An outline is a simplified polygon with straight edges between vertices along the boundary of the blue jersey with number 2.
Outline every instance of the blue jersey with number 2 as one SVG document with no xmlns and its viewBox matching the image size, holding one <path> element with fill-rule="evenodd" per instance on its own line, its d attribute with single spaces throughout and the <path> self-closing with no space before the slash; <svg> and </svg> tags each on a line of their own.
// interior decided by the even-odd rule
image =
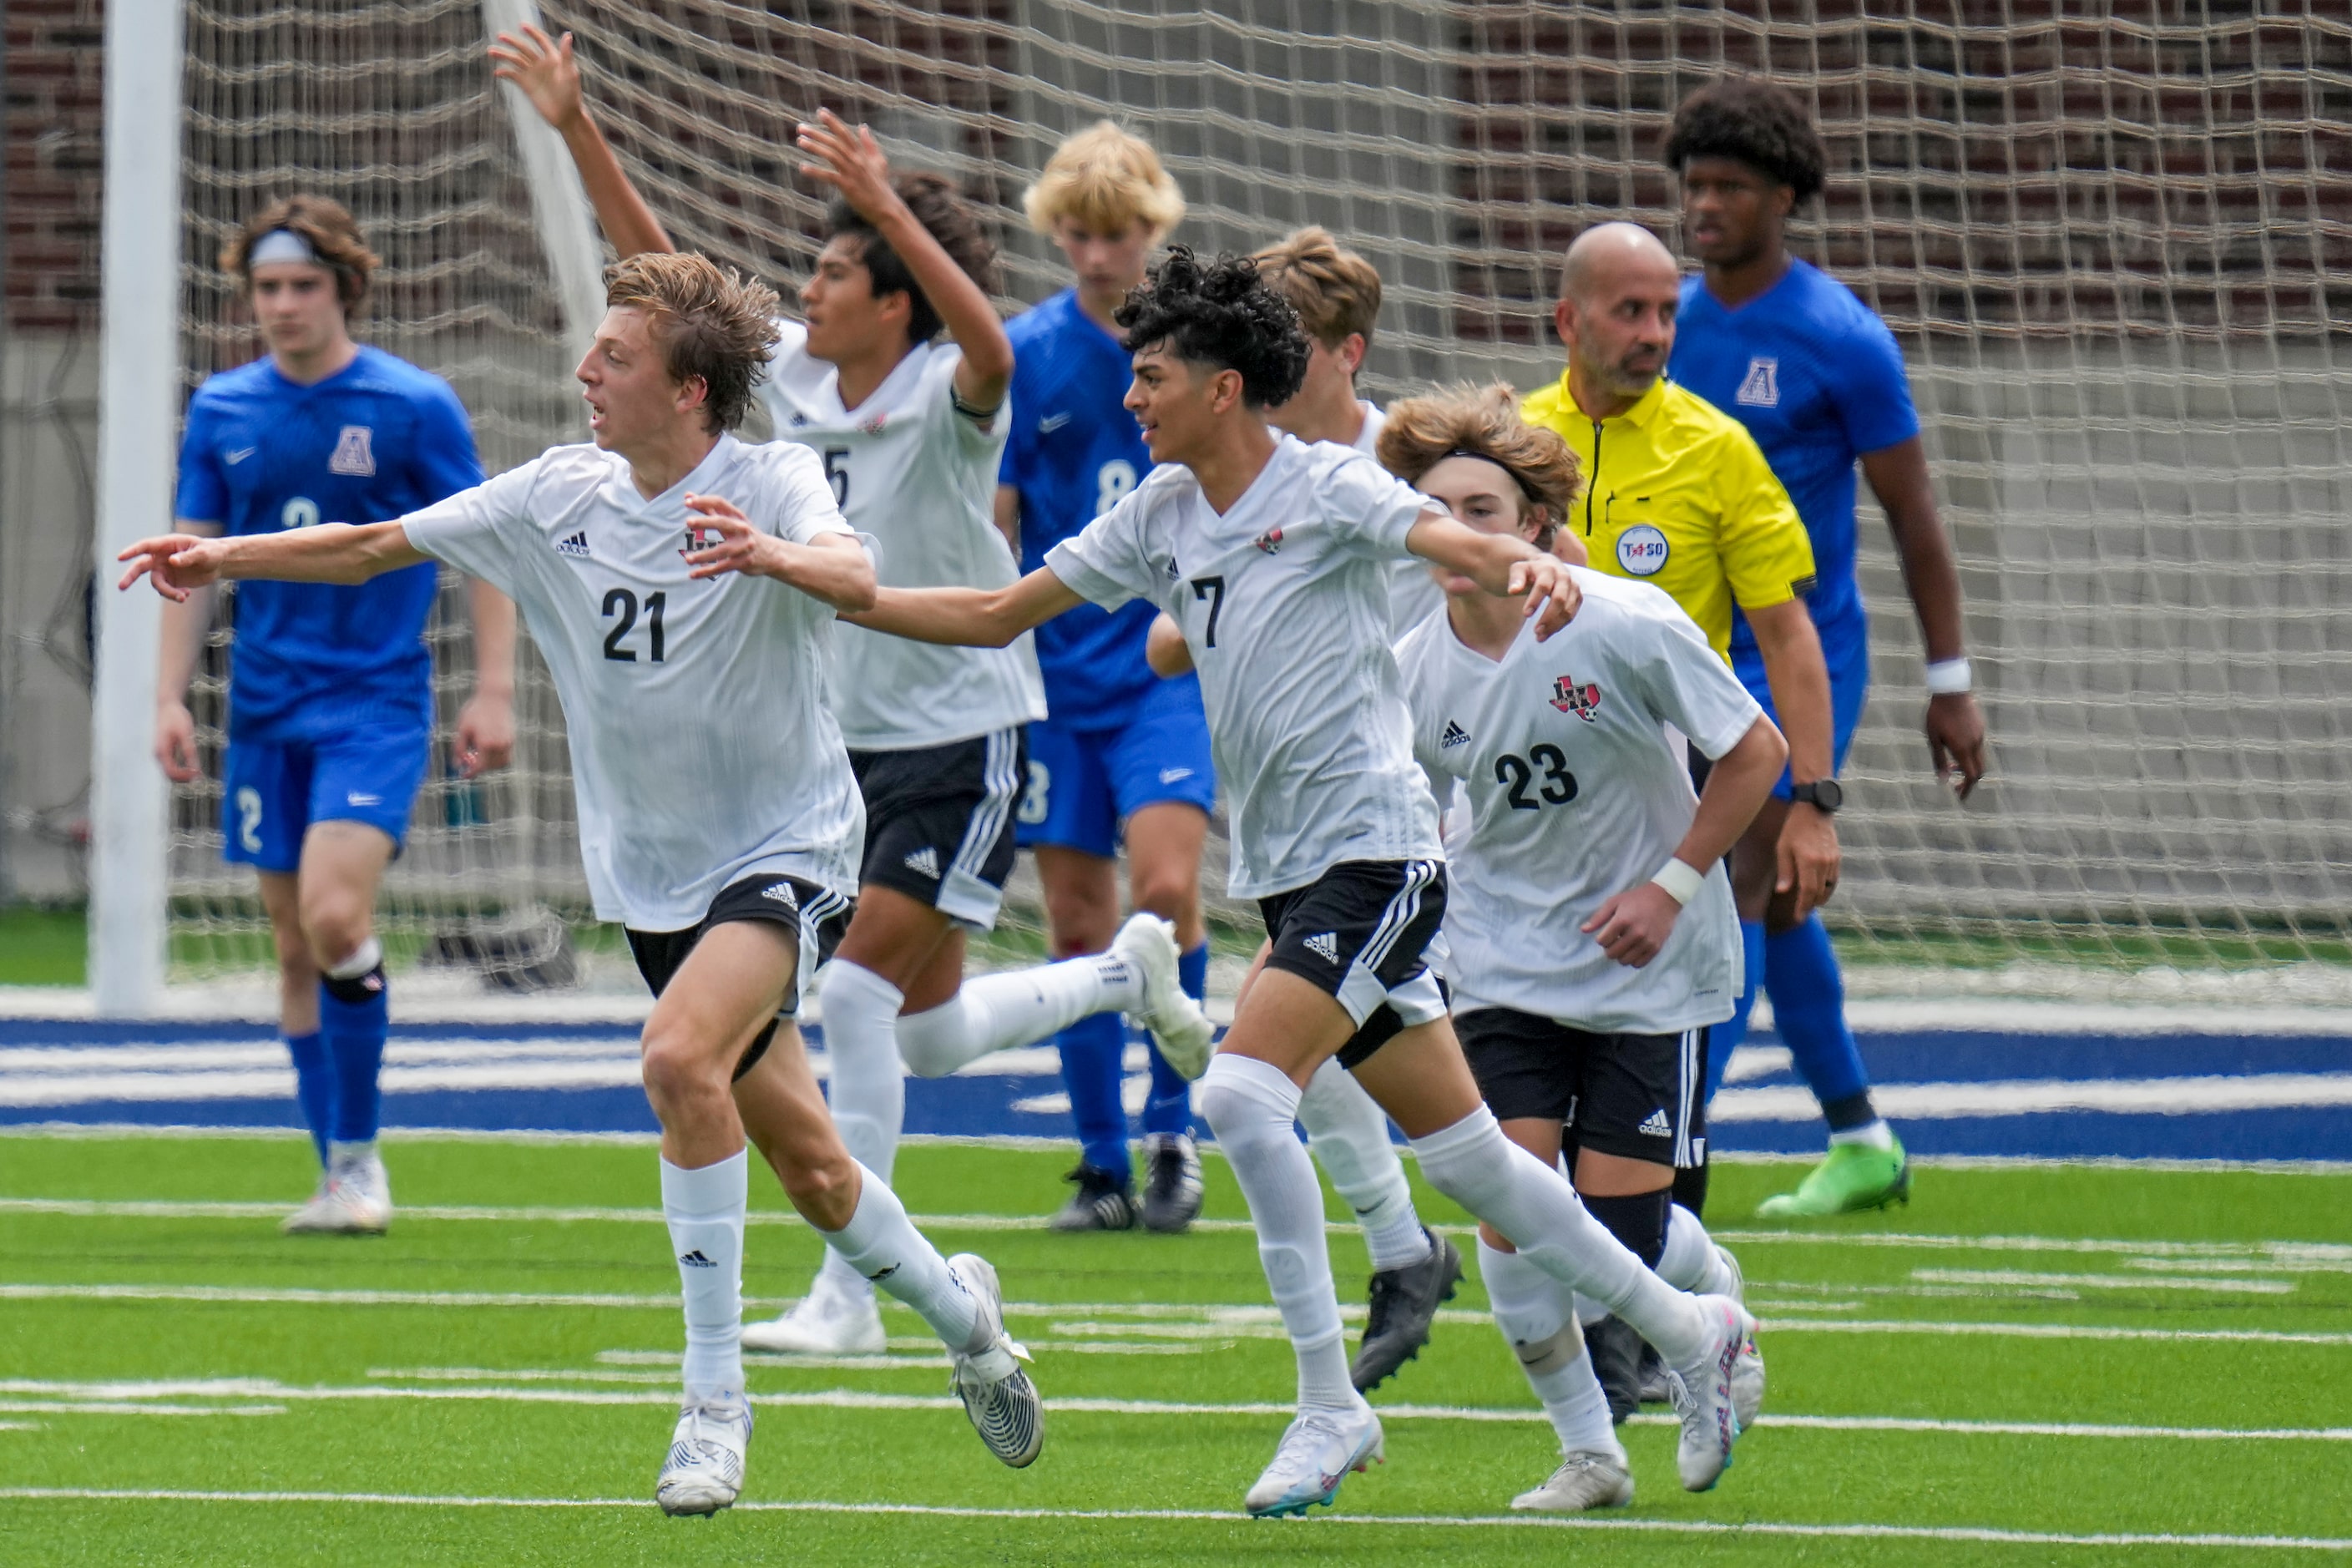
<svg viewBox="0 0 2352 1568">
<path fill-rule="evenodd" d="M 325 522 L 369 523 L 399 518 L 479 483 L 483 476 L 464 408 L 447 383 L 389 353 L 363 345 L 350 366 L 308 386 L 286 379 L 268 357 L 208 378 L 189 403 L 174 511 L 179 520 L 221 525 L 229 535 L 268 533 Z M 431 724 L 431 662 L 422 637 L 435 595 L 437 567 L 427 562 L 355 585 L 250 581 L 237 586 L 230 696 L 231 738 L 271 742 L 326 740 L 369 723 Z"/>
<path fill-rule="evenodd" d="M 1074 290 L 1065 290 L 1013 321 L 1007 329 L 1017 357 L 1011 395 L 1012 427 L 999 481 L 1019 491 L 1021 562 L 1024 573 L 1038 569 L 1052 546 L 1076 534 L 1136 486 L 1153 466 L 1139 427 L 1122 404 L 1132 380 L 1131 355 L 1079 309 Z M 1083 730 L 1123 725 L 1155 679 L 1145 661 L 1144 646 L 1156 609 L 1140 599 L 1112 613 L 1084 604 L 1038 626 L 1035 643 L 1053 721 Z"/>
<path fill-rule="evenodd" d="M 1859 456 L 1901 443 L 1919 433 L 1900 351 L 1887 327 L 1848 287 L 1799 258 L 1771 289 L 1734 310 L 1717 302 L 1698 276 L 1684 280 L 1669 372 L 1671 379 L 1746 425 L 1791 499 L 1811 536 L 1818 581 L 1807 602 L 1832 663 L 1848 643 L 1866 638 L 1866 625 L 1856 579 L 1856 463 Z M 1731 644 L 1735 663 L 1756 655 L 1753 636 L 1743 616 L 1735 616 Z"/>
</svg>

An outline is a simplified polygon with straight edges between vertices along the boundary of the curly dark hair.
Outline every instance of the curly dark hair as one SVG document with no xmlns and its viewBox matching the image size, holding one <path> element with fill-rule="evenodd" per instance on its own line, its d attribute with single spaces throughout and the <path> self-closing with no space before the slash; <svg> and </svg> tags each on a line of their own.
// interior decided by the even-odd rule
<svg viewBox="0 0 2352 1568">
<path fill-rule="evenodd" d="M 1237 372 L 1242 376 L 1244 402 L 1253 408 L 1278 406 L 1297 394 L 1303 381 L 1311 349 L 1296 310 L 1286 300 L 1262 279 L 1253 259 L 1223 253 L 1204 264 L 1189 247 L 1174 246 L 1115 312 L 1115 321 L 1123 329 L 1122 346 L 1131 354 L 1165 342 L 1180 359 Z"/>
<path fill-rule="evenodd" d="M 1788 89 L 1760 79 L 1727 76 L 1685 99 L 1674 115 L 1663 153 L 1663 163 L 1679 174 L 1694 158 L 1722 157 L 1738 161 L 1793 189 L 1796 202 L 1807 201 L 1823 188 L 1826 154 L 1823 144 L 1800 100 Z"/>
<path fill-rule="evenodd" d="M 932 174 L 904 173 L 892 175 L 891 185 L 916 218 L 965 273 L 988 292 L 996 293 L 996 248 L 977 216 L 950 181 Z M 840 197 L 828 207 L 826 238 L 852 237 L 860 242 L 860 258 L 870 275 L 872 293 L 877 300 L 892 292 L 906 292 L 910 302 L 909 339 L 918 345 L 937 336 L 944 323 L 906 265 L 878 232 Z"/>
</svg>

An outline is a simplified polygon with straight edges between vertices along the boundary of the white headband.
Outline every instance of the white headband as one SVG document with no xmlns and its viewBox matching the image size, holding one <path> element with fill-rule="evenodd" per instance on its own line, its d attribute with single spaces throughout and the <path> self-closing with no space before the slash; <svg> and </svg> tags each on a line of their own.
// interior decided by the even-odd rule
<svg viewBox="0 0 2352 1568">
<path fill-rule="evenodd" d="M 326 266 L 306 237 L 289 229 L 280 228 L 270 231 L 255 243 L 248 254 L 247 269 L 265 264 L 291 262 L 315 266 Z"/>
</svg>

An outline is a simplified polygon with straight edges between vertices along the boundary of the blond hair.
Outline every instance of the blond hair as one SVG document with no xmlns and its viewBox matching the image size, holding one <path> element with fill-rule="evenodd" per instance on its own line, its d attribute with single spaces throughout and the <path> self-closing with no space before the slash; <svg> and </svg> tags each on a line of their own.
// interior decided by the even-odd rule
<svg viewBox="0 0 2352 1568">
<path fill-rule="evenodd" d="M 1158 238 L 1170 233 L 1182 218 L 1186 207 L 1181 193 L 1149 143 L 1108 119 L 1069 137 L 1055 150 L 1037 181 L 1024 193 L 1024 206 L 1030 226 L 1039 234 L 1050 234 L 1056 221 L 1066 216 L 1096 232 L 1116 233 L 1133 222 L 1143 222 Z"/>
<path fill-rule="evenodd" d="M 765 376 L 769 353 L 780 336 L 775 321 L 780 301 L 773 290 L 693 253 L 647 253 L 631 256 L 605 269 L 608 308 L 637 308 L 649 315 L 652 338 L 665 353 L 667 371 L 675 381 L 700 380 L 705 386 L 704 426 L 712 434 L 739 427 L 748 412 L 754 386 Z"/>
<path fill-rule="evenodd" d="M 1506 469 L 1528 502 L 1544 509 L 1548 515 L 1534 543 L 1549 552 L 1554 529 L 1565 521 L 1582 487 L 1577 458 L 1564 439 L 1553 429 L 1528 423 L 1521 415 L 1516 393 L 1504 384 L 1483 386 L 1459 384 L 1390 405 L 1376 447 L 1378 460 L 1399 478 L 1414 484 L 1447 457 L 1476 457 Z"/>
<path fill-rule="evenodd" d="M 1262 278 L 1291 302 L 1308 335 L 1328 348 L 1338 348 L 1349 336 L 1361 334 L 1369 350 L 1381 309 L 1383 289 L 1378 270 L 1361 256 L 1339 246 L 1328 229 L 1309 225 L 1254 254 Z"/>
</svg>

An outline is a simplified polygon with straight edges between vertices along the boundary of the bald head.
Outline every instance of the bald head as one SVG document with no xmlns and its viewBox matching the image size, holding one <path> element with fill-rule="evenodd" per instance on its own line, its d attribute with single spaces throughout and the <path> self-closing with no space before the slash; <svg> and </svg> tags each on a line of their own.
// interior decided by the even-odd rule
<svg viewBox="0 0 2352 1568">
<path fill-rule="evenodd" d="M 1681 281 L 1675 258 L 1658 239 L 1637 225 L 1614 221 L 1588 229 L 1570 246 L 1562 264 L 1560 297 L 1555 307 L 1555 325 L 1570 353 L 1572 393 L 1588 416 L 1603 418 L 1621 413 L 1649 390 L 1663 372 L 1672 348 Z"/>
<path fill-rule="evenodd" d="M 1679 272 L 1671 252 L 1651 232 L 1629 222 L 1609 222 L 1586 230 L 1570 245 L 1563 259 L 1559 297 L 1587 305 L 1622 289 L 1628 283 L 1679 285 Z"/>
</svg>

